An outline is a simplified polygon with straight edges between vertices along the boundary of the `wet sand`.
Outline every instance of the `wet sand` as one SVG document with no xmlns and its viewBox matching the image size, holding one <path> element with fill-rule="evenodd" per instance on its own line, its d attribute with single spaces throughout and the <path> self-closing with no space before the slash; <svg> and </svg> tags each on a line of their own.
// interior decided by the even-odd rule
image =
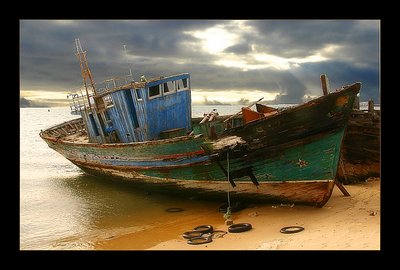
<svg viewBox="0 0 400 270">
<path fill-rule="evenodd" d="M 182 233 L 190 230 L 199 225 L 208 224 L 213 225 L 214 229 L 227 231 L 228 227 L 224 223 L 223 214 L 215 210 L 214 205 L 210 204 L 210 210 L 192 211 L 188 213 L 182 212 L 162 218 L 150 228 L 132 233 L 120 233 L 116 232 L 113 236 L 96 243 L 95 249 L 138 250 L 380 250 L 380 183 L 379 179 L 370 178 L 366 183 L 344 186 L 352 196 L 346 198 L 336 186 L 328 203 L 322 209 L 308 206 L 271 204 L 267 205 L 251 205 L 245 209 L 232 214 L 234 223 L 250 223 L 254 227 L 250 231 L 239 233 L 229 233 L 221 238 L 214 239 L 211 243 L 199 245 L 189 245 L 182 237 Z M 280 234 L 280 228 L 293 225 L 304 227 L 304 231 L 292 234 Z M 215 207 L 221 205 L 216 202 Z"/>
</svg>

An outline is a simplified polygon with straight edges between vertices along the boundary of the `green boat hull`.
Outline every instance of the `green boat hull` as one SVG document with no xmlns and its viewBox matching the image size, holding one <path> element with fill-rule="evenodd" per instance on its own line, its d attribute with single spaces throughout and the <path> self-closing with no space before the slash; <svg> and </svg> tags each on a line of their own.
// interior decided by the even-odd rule
<svg viewBox="0 0 400 270">
<path fill-rule="evenodd" d="M 216 141 L 200 135 L 188 135 L 169 139 L 130 143 L 89 143 L 84 137 L 85 132 L 79 119 L 64 123 L 41 132 L 40 136 L 46 141 L 49 146 L 86 172 L 95 175 L 110 176 L 114 179 L 124 180 L 145 188 L 181 196 L 193 196 L 205 198 L 225 198 L 228 191 L 235 197 L 252 201 L 289 202 L 323 206 L 328 200 L 332 192 L 337 173 L 343 136 L 354 99 L 360 88 L 360 84 L 353 84 L 343 89 L 292 109 L 288 109 L 269 118 L 258 120 L 242 127 L 233 128 L 222 134 Z M 240 136 L 244 141 L 244 147 L 228 147 L 219 150 L 214 147 L 219 140 L 232 135 Z"/>
</svg>

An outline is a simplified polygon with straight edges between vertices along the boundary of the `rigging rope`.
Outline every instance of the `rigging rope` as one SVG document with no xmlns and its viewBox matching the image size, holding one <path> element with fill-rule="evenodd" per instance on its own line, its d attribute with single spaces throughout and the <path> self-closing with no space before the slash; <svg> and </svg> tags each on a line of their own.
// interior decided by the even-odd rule
<svg viewBox="0 0 400 270">
<path fill-rule="evenodd" d="M 224 215 L 225 220 L 226 219 L 230 219 L 231 217 L 231 213 L 230 196 L 230 191 L 229 193 L 230 186 L 227 193 L 228 204 L 227 211 Z M 229 173 L 230 169 L 229 164 L 229 150 L 227 153 L 227 174 L 228 180 L 229 182 L 230 177 Z"/>
</svg>

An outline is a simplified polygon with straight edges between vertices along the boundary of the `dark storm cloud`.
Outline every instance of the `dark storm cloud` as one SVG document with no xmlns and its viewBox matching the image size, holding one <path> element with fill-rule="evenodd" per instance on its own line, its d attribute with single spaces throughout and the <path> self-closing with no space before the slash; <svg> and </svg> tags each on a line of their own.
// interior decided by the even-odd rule
<svg viewBox="0 0 400 270">
<path fill-rule="evenodd" d="M 368 101 L 368 99 L 372 99 L 378 104 L 380 99 L 379 84 L 379 71 L 378 67 L 358 67 L 342 61 L 333 61 L 331 62 L 311 63 L 303 64 L 303 68 L 308 70 L 311 74 L 316 74 L 321 71 L 324 71 L 320 74 L 324 73 L 328 75 L 331 92 L 332 91 L 341 87 L 341 86 L 357 82 L 361 82 L 362 86 L 360 92 L 360 101 Z M 311 94 L 319 94 L 318 91 Z M 318 87 L 313 88 L 318 90 Z"/>
<path fill-rule="evenodd" d="M 64 24 L 53 21 L 20 21 L 20 60 L 21 88 L 34 88 L 49 89 L 50 85 L 57 88 L 71 86 L 71 82 L 75 85 L 80 83 L 80 75 L 79 64 L 75 56 L 75 38 L 80 38 L 83 49 L 88 51 L 87 56 L 93 72 L 99 77 L 110 77 L 121 72 L 123 63 L 119 61 L 123 53 L 123 44 L 127 45 L 128 54 L 152 57 L 164 56 L 173 62 L 175 57 L 187 58 L 192 53 L 181 48 L 177 45 L 184 40 L 191 41 L 196 41 L 192 36 L 182 35 L 182 31 L 188 31 L 192 29 L 202 29 L 218 23 L 218 21 L 211 20 L 207 21 L 186 21 L 182 20 L 174 21 L 165 20 L 160 21 L 73 21 L 69 24 Z M 197 53 L 189 57 L 194 58 L 201 57 L 202 53 Z"/>
<path fill-rule="evenodd" d="M 258 35 L 253 35 L 253 40 L 257 45 L 258 49 L 274 55 L 285 57 L 303 57 L 320 52 L 326 45 L 333 44 L 345 46 L 349 55 L 358 52 L 367 58 L 371 57 L 371 51 L 375 57 L 378 51 L 379 39 L 379 22 L 347 20 L 255 20 L 248 23 L 256 29 Z"/>
<path fill-rule="evenodd" d="M 115 76 L 127 75 L 131 67 L 136 80 L 143 74 L 147 77 L 164 76 L 184 72 L 191 72 L 193 90 L 199 89 L 216 90 L 259 90 L 272 93 L 281 92 L 275 101 L 287 103 L 299 103 L 304 96 L 319 91 L 319 75 L 326 72 L 331 81 L 331 85 L 359 81 L 363 83 L 361 98 L 365 100 L 371 97 L 377 100 L 379 88 L 378 78 L 379 74 L 379 22 L 367 23 L 356 21 L 286 21 L 278 20 L 274 21 L 258 20 L 245 22 L 247 26 L 252 26 L 252 31 L 241 30 L 229 24 L 230 21 L 204 20 L 141 20 L 125 21 L 79 20 L 68 23 L 51 21 L 23 20 L 20 23 L 20 85 L 22 90 L 42 90 L 65 91 L 82 83 L 79 64 L 76 58 L 74 39 L 80 38 L 84 51 L 86 50 L 91 70 L 96 82 Z M 186 32 L 204 30 L 217 25 L 225 25 L 227 30 L 240 36 L 239 42 L 224 49 L 224 53 L 245 58 L 248 64 L 262 64 L 249 55 L 256 52 L 291 58 L 303 58 L 320 52 L 329 45 L 339 45 L 331 54 L 324 52 L 330 58 L 325 62 L 304 63 L 290 70 L 278 70 L 273 68 L 251 69 L 245 72 L 240 68 L 217 66 L 213 62 L 220 59 L 220 55 L 210 54 L 200 49 L 201 40 Z M 126 44 L 128 57 L 124 57 L 123 45 Z M 309 85 L 318 90 L 309 90 Z"/>
<path fill-rule="evenodd" d="M 287 57 L 304 57 L 317 51 L 326 43 L 335 43 L 343 39 L 343 35 L 347 36 L 351 31 L 351 26 L 355 23 L 352 21 L 325 21 L 303 20 L 275 20 L 269 21 L 257 20 L 249 22 L 249 24 L 255 27 L 259 33 L 257 36 L 258 46 L 272 54 Z"/>
</svg>

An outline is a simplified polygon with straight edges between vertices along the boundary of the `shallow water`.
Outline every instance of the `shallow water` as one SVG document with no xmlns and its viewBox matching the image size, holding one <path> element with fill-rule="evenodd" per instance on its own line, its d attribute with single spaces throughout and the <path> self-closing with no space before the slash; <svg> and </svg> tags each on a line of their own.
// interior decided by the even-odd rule
<svg viewBox="0 0 400 270">
<path fill-rule="evenodd" d="M 173 223 L 176 218 L 185 219 L 192 219 L 194 214 L 205 213 L 213 213 L 219 217 L 218 206 L 222 203 L 188 199 L 150 193 L 145 190 L 140 190 L 127 184 L 94 177 L 86 174 L 48 146 L 39 136 L 40 130 L 77 117 L 70 114 L 68 108 L 20 108 L 20 249 L 26 250 L 57 249 L 91 249 L 98 248 L 103 240 L 117 235 L 144 231 L 162 227 L 161 221 L 174 227 Z M 194 106 L 193 111 L 193 116 L 200 116 L 216 107 L 221 114 L 236 113 L 241 106 Z M 137 248 L 148 247 L 158 242 L 159 233 L 156 240 L 149 230 Z M 164 211 L 170 207 L 182 207 L 185 211 L 178 213 L 171 213 Z"/>
</svg>

